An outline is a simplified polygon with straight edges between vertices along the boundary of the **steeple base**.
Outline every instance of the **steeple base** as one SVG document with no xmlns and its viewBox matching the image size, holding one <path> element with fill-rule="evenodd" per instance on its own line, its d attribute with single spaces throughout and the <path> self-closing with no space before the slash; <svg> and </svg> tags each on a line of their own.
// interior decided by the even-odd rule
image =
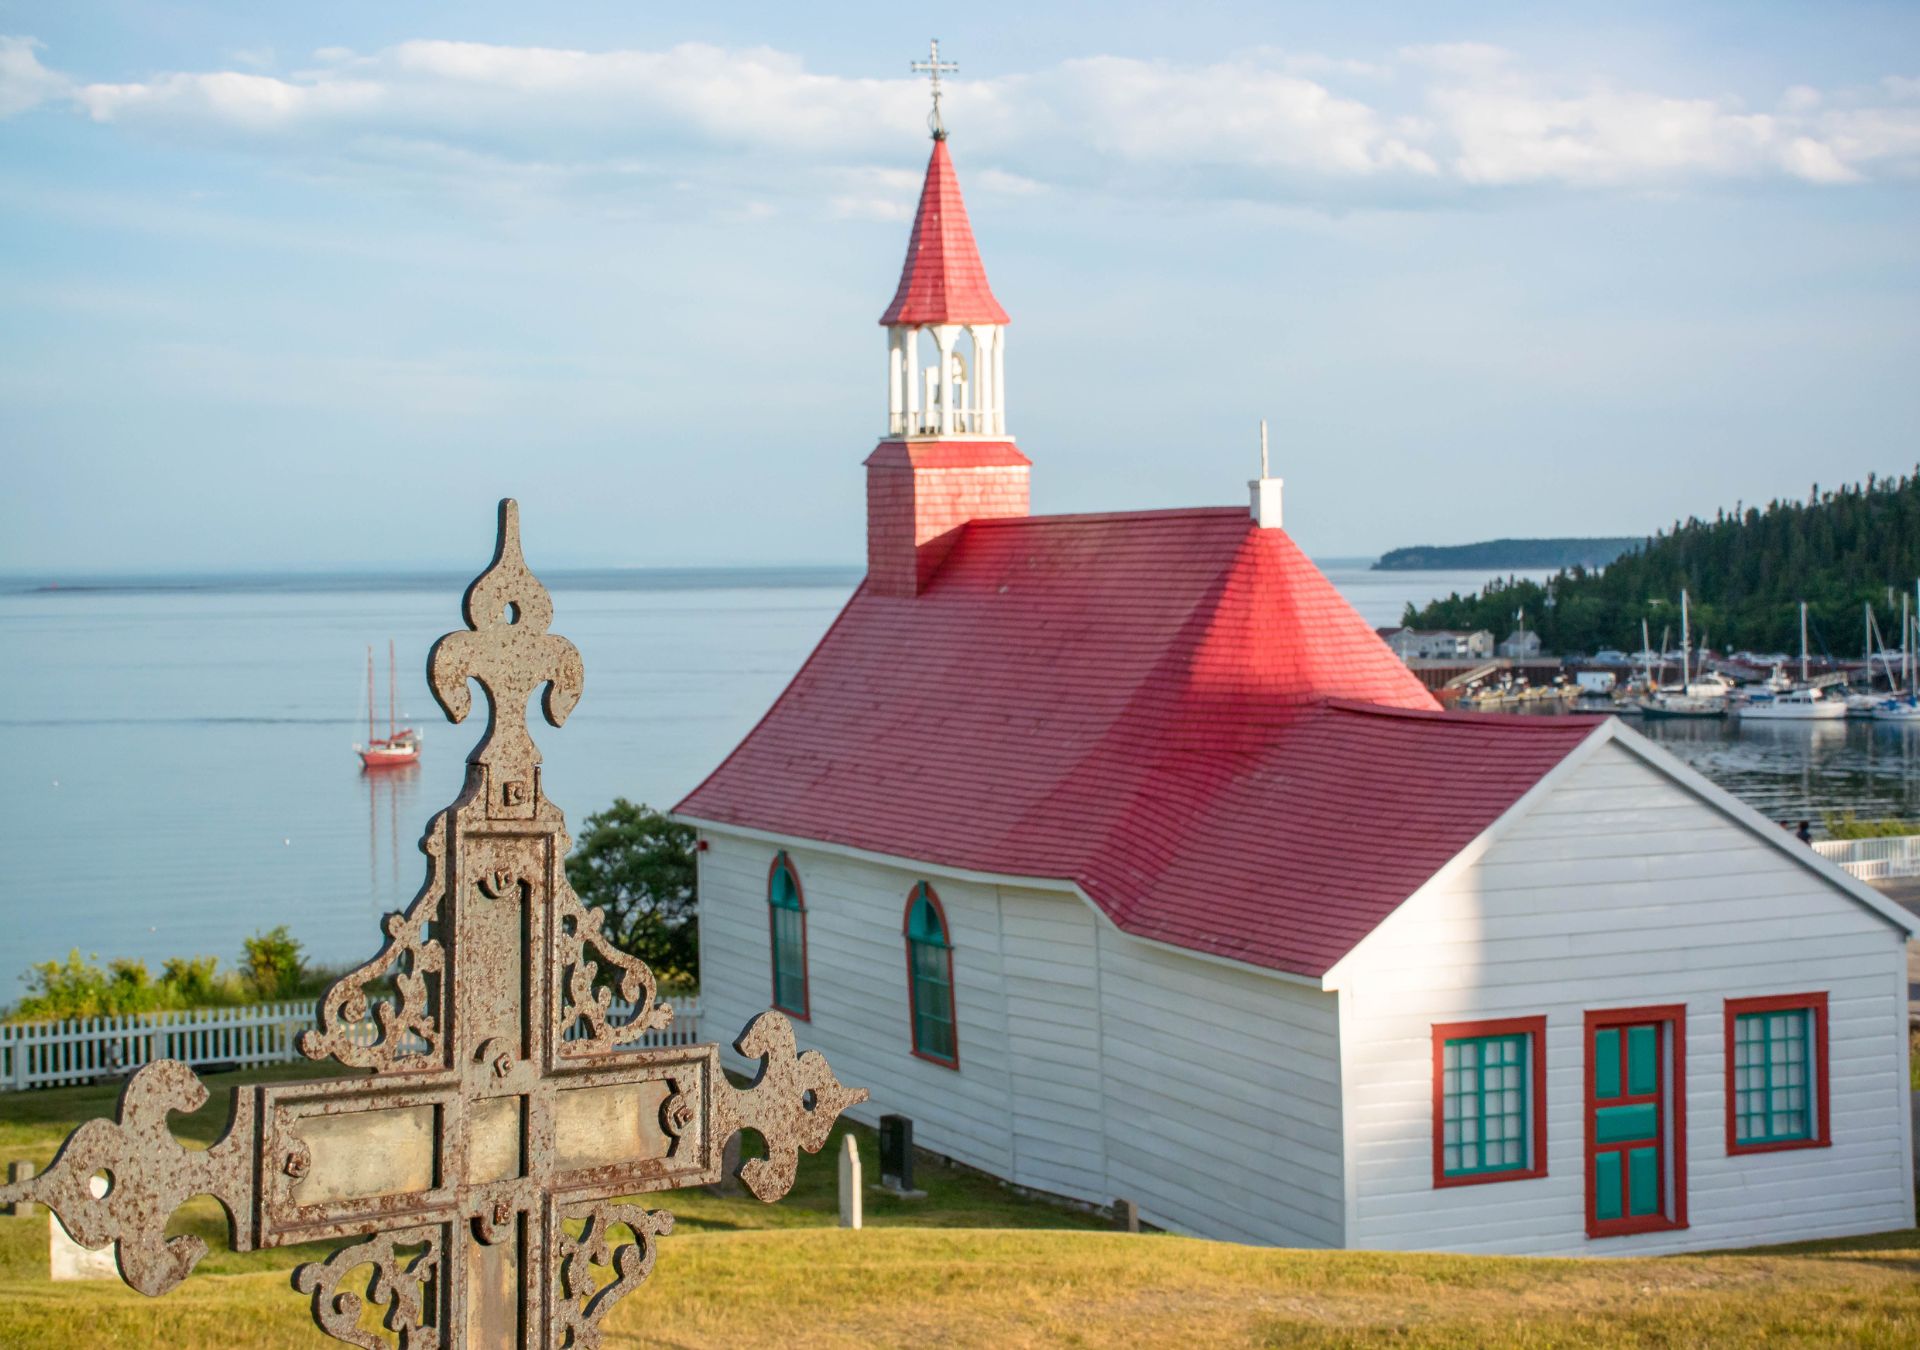
<svg viewBox="0 0 1920 1350">
<path fill-rule="evenodd" d="M 1030 461 L 1007 439 L 912 438 L 883 440 L 867 461 L 869 592 L 910 599 L 924 591 L 958 538 L 958 528 L 971 520 L 1023 516 L 1030 512 Z"/>
</svg>

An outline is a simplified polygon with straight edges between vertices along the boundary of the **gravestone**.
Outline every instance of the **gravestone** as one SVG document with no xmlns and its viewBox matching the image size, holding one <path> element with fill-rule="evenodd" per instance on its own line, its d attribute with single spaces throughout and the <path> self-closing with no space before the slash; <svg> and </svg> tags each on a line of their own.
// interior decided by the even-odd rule
<svg viewBox="0 0 1920 1350">
<path fill-rule="evenodd" d="M 709 1193 L 722 1198 L 734 1198 L 744 1194 L 744 1189 L 736 1177 L 740 1169 L 741 1151 L 741 1138 L 739 1134 L 730 1136 L 723 1148 L 719 1180 L 705 1187 Z"/>
<path fill-rule="evenodd" d="M 107 1245 L 94 1249 L 80 1245 L 69 1236 L 56 1216 L 50 1211 L 48 1215 L 49 1239 L 49 1277 L 55 1281 L 115 1279 L 119 1276 L 113 1253 Z M 97 1175 L 89 1179 L 89 1190 L 96 1199 L 106 1194 L 107 1182 L 103 1176 Z"/>
<path fill-rule="evenodd" d="M 900 1198 L 911 1199 L 925 1198 L 925 1193 L 914 1188 L 914 1152 L 912 1122 L 910 1118 L 895 1113 L 881 1116 L 878 1131 L 882 1188 Z"/>
<path fill-rule="evenodd" d="M 8 1163 L 8 1181 L 10 1189 L 21 1188 L 35 1175 L 34 1163 L 22 1160 Z M 16 1217 L 24 1217 L 31 1216 L 37 1207 L 30 1199 L 19 1199 L 6 1206 L 7 1212 Z"/>
<path fill-rule="evenodd" d="M 761 1136 L 766 1154 L 734 1165 L 748 1192 L 770 1203 L 791 1188 L 800 1150 L 818 1152 L 840 1113 L 868 1095 L 840 1084 L 818 1052 L 797 1053 L 792 1023 L 775 1011 L 753 1018 L 734 1045 L 761 1068 L 748 1088 L 732 1086 L 712 1045 L 637 1049 L 641 1037 L 672 1019 L 646 965 L 611 945 L 599 914 L 573 895 L 562 865 L 572 844 L 545 784 L 525 713 L 536 690 L 547 722 L 559 728 L 582 696 L 583 668 L 574 645 L 550 631 L 552 601 L 522 558 L 516 503 L 501 502 L 495 556 L 464 596 L 465 627 L 439 639 L 428 658 L 429 686 L 452 722 L 468 718 L 475 682 L 491 704 L 487 728 L 469 757 L 464 790 L 426 829 L 427 880 L 407 911 L 387 916 L 382 951 L 327 990 L 300 1052 L 366 1071 L 363 1076 L 237 1089 L 226 1134 L 206 1150 L 183 1149 L 166 1126 L 168 1113 L 196 1111 L 209 1095 L 188 1065 L 169 1059 L 145 1065 L 124 1088 L 113 1120 L 89 1120 L 70 1136 L 45 1174 L 0 1187 L 0 1203 L 44 1202 L 81 1245 L 111 1246 L 122 1278 L 152 1296 L 175 1287 L 207 1251 L 199 1237 L 165 1234 L 168 1217 L 193 1195 L 210 1195 L 224 1206 L 235 1251 L 345 1238 L 349 1245 L 293 1273 L 322 1331 L 353 1344 L 374 1344 L 358 1326 L 368 1302 L 384 1310 L 384 1326 L 406 1347 L 596 1347 L 607 1310 L 649 1276 L 673 1216 L 623 1198 L 719 1181 L 727 1144 L 744 1127 Z M 636 1010 L 619 1023 L 610 1014 L 616 997 Z M 379 1031 L 370 1045 L 356 1032 L 370 1017 Z M 87 1183 L 98 1174 L 109 1182 L 100 1196 Z"/>
<path fill-rule="evenodd" d="M 843 1146 L 839 1162 L 839 1221 L 842 1228 L 859 1229 L 863 1227 L 862 1166 L 855 1137 L 850 1133 L 843 1137 Z"/>
</svg>

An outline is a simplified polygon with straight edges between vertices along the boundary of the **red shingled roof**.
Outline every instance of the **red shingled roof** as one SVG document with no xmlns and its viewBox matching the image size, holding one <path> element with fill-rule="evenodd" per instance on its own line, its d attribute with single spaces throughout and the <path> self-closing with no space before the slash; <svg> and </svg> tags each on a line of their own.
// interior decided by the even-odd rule
<svg viewBox="0 0 1920 1350">
<path fill-rule="evenodd" d="M 993 297 L 967 217 L 965 206 L 944 138 L 935 140 L 897 292 L 880 321 L 882 325 L 959 324 L 1008 324 L 1009 316 Z"/>
<path fill-rule="evenodd" d="M 960 868 L 1074 881 L 1126 932 L 1279 970 L 1318 977 L 1594 730 L 1593 719 L 1446 714 L 1281 529 L 1254 529 L 1244 508 L 974 521 L 918 598 L 887 598 L 860 589 L 776 705 L 723 765 L 675 809 L 694 820 L 753 828 Z"/>
</svg>

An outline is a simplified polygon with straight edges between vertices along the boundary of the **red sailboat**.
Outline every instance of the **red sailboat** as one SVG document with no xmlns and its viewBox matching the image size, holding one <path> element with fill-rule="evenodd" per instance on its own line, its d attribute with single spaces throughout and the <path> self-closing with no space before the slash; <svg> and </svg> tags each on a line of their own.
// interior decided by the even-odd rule
<svg viewBox="0 0 1920 1350">
<path fill-rule="evenodd" d="M 397 727 L 397 685 L 395 671 L 393 642 L 389 641 L 389 735 L 385 738 L 377 738 L 374 733 L 374 664 L 371 644 L 367 649 L 368 739 L 366 744 L 354 746 L 366 770 L 372 770 L 399 767 L 417 762 L 421 747 L 421 738 L 417 729 Z"/>
</svg>

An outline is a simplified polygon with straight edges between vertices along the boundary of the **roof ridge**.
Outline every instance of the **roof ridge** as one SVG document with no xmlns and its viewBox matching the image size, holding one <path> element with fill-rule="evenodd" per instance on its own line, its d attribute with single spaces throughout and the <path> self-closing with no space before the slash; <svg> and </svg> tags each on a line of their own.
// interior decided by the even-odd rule
<svg viewBox="0 0 1920 1350">
<path fill-rule="evenodd" d="M 1245 508 L 1238 506 L 1200 506 L 1179 508 L 1161 508 L 1133 511 L 1115 511 L 1047 514 L 972 520 L 968 522 L 969 527 L 1015 527 L 1048 524 L 1076 524 L 1123 520 L 1134 520 L 1236 515 L 1245 516 L 1251 529 L 1252 521 Z"/>
<path fill-rule="evenodd" d="M 1365 716 L 1406 718 L 1475 727 L 1505 727 L 1550 732 L 1562 728 L 1580 727 L 1589 730 L 1604 723 L 1606 714 L 1563 714 L 1483 713 L 1452 708 L 1420 709 L 1403 708 L 1340 697 L 1328 697 L 1325 703 L 1330 710 Z"/>
</svg>

